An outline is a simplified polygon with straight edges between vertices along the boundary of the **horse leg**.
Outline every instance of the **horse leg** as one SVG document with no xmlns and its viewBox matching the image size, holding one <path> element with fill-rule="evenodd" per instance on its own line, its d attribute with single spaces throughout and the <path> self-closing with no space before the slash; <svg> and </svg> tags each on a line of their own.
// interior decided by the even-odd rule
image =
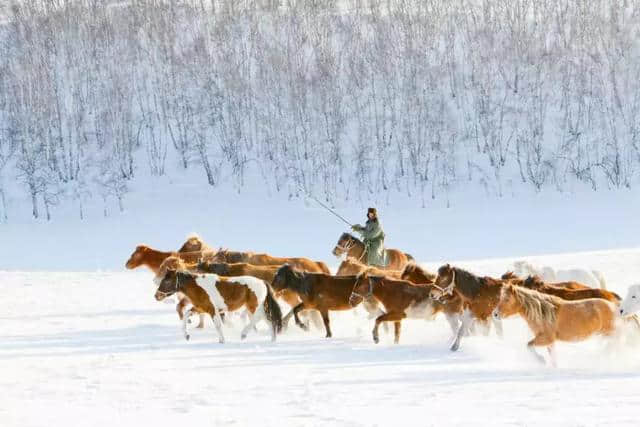
<svg viewBox="0 0 640 427">
<path fill-rule="evenodd" d="M 247 314 L 250 320 L 248 324 L 243 329 L 241 333 L 241 339 L 245 339 L 248 334 L 249 330 L 257 330 L 256 327 L 257 322 L 261 320 L 265 317 L 264 310 L 258 309 L 253 313 L 249 310 L 247 310 Z"/>
<path fill-rule="evenodd" d="M 395 329 L 394 330 L 394 343 L 397 344 L 399 343 L 401 328 L 401 322 L 399 321 L 395 321 L 394 324 Z"/>
<path fill-rule="evenodd" d="M 494 326 L 496 333 L 498 337 L 503 338 L 503 332 L 502 321 L 498 319 L 494 319 L 492 315 L 492 322 Z"/>
<path fill-rule="evenodd" d="M 188 334 L 187 327 L 188 321 L 192 311 L 192 309 L 188 309 L 182 318 L 182 324 L 183 334 L 186 340 L 190 340 L 190 335 Z"/>
<path fill-rule="evenodd" d="M 329 315 L 328 311 L 325 310 L 320 312 L 321 315 L 324 323 L 324 325 L 326 332 L 326 338 L 330 338 L 332 337 L 332 333 L 330 327 L 330 322 Z"/>
<path fill-rule="evenodd" d="M 306 331 L 308 331 L 309 327 L 303 323 L 301 321 L 298 315 L 298 313 L 304 309 L 304 302 L 301 302 L 301 303 L 294 307 L 292 311 L 296 324 L 302 329 Z"/>
<path fill-rule="evenodd" d="M 394 321 L 398 323 L 403 319 L 406 318 L 406 314 L 403 312 L 399 313 L 395 313 L 391 312 L 392 313 L 387 313 L 380 316 L 376 319 L 374 328 L 372 332 L 373 336 L 373 339 L 376 344 L 379 343 L 379 338 L 378 331 L 379 327 L 382 322 L 390 321 Z M 397 344 L 399 340 L 400 329 L 396 327 L 396 334 L 394 342 Z"/>
<path fill-rule="evenodd" d="M 199 313 L 199 322 L 196 328 L 200 328 L 200 329 L 204 328 L 204 324 L 205 314 L 203 313 Z"/>
<path fill-rule="evenodd" d="M 457 332 L 459 325 L 460 321 L 459 317 L 460 318 L 459 314 L 455 314 L 447 313 L 445 316 L 451 328 L 454 337 Z"/>
<path fill-rule="evenodd" d="M 471 311 L 466 308 L 463 312 L 462 319 L 461 323 L 456 334 L 453 342 L 450 347 L 450 351 L 457 351 L 459 348 L 461 339 L 465 331 L 467 331 L 471 324 L 473 323 L 473 319 Z"/>
<path fill-rule="evenodd" d="M 547 348 L 550 358 L 552 366 L 555 368 L 557 367 L 557 361 L 556 357 L 555 348 L 553 344 L 552 344 L 547 347 Z"/>
<path fill-rule="evenodd" d="M 219 343 L 223 343 L 226 341 L 225 340 L 222 328 L 222 320 L 221 315 L 218 310 L 213 309 L 215 310 L 214 311 L 211 315 L 212 318 L 218 334 L 219 336 Z"/>
<path fill-rule="evenodd" d="M 184 317 L 184 314 L 185 308 L 189 303 L 187 299 L 185 298 L 181 298 L 176 306 L 176 310 L 181 321 Z"/>
<path fill-rule="evenodd" d="M 536 346 L 549 346 L 553 345 L 553 340 L 543 334 L 540 334 L 535 336 L 532 340 L 528 342 L 527 346 L 529 350 L 540 363 L 544 364 L 546 363 L 544 357 L 539 354 L 535 349 Z"/>
</svg>

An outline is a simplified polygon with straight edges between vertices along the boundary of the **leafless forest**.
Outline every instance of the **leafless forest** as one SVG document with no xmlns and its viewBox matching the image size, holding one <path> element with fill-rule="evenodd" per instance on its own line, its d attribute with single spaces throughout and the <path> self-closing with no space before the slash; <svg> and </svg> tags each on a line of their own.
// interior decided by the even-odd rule
<svg viewBox="0 0 640 427">
<path fill-rule="evenodd" d="M 181 169 L 196 169 L 203 185 L 227 185 L 242 190 L 247 176 L 262 176 L 269 187 L 294 194 L 302 187 L 331 202 L 391 191 L 423 202 L 474 186 L 498 197 L 509 188 L 532 188 L 538 191 L 563 191 L 578 184 L 600 191 L 640 184 L 640 0 L 185 0 L 25 0 L 1 8 L 0 41 L 0 221 L 6 218 L 7 193 L 19 193 L 31 202 L 33 217 L 51 218 L 57 205 L 75 202 L 82 217 L 84 205 L 94 200 L 116 200 L 123 206 L 132 180 L 177 173 Z"/>
</svg>

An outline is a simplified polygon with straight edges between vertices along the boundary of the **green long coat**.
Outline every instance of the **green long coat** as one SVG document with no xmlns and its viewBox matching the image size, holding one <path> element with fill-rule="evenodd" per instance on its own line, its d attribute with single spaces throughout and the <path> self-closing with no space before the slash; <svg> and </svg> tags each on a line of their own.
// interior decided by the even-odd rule
<svg viewBox="0 0 640 427">
<path fill-rule="evenodd" d="M 377 219 L 373 220 L 368 220 L 364 227 L 358 224 L 353 226 L 353 230 L 362 235 L 365 246 L 366 254 L 366 260 L 368 265 L 385 266 L 384 247 L 384 241 L 385 235 L 381 225 Z"/>
</svg>

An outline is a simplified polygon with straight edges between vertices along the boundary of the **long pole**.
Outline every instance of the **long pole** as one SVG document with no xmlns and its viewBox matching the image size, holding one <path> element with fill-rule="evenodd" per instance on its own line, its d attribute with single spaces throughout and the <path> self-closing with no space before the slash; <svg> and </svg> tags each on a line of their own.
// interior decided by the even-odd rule
<svg viewBox="0 0 640 427">
<path fill-rule="evenodd" d="M 353 225 L 352 224 L 332 209 L 319 200 L 314 196 L 306 191 L 301 187 L 300 186 L 301 191 L 303 191 L 309 197 L 316 201 L 318 204 L 334 215 L 345 223 L 351 227 Z"/>
</svg>

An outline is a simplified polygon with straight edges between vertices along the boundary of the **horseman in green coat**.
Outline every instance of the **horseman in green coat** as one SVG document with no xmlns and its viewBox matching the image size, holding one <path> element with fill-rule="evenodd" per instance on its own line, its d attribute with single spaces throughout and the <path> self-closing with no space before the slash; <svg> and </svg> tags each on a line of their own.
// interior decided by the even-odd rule
<svg viewBox="0 0 640 427">
<path fill-rule="evenodd" d="M 362 235 L 365 246 L 366 260 L 367 264 L 369 265 L 385 267 L 384 244 L 385 235 L 378 218 L 376 208 L 369 208 L 367 212 L 367 220 L 365 226 L 358 224 L 352 226 L 352 230 Z"/>
</svg>

